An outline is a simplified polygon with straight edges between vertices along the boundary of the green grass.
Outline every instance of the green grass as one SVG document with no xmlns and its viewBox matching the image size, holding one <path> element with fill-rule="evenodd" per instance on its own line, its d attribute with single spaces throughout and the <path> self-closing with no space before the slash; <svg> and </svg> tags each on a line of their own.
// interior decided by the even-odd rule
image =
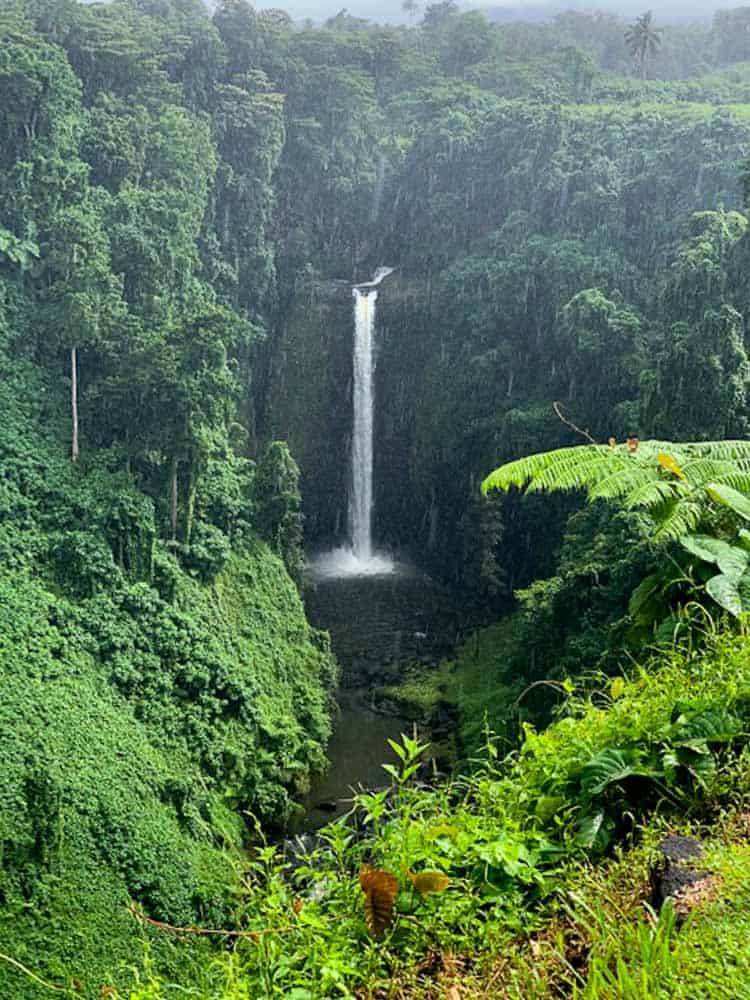
<svg viewBox="0 0 750 1000">
<path fill-rule="evenodd" d="M 418 664 L 407 669 L 404 679 L 398 684 L 378 688 L 378 694 L 394 701 L 401 706 L 406 714 L 415 718 L 426 718 L 443 701 L 456 707 L 459 714 L 459 738 L 462 755 L 466 758 L 476 754 L 485 745 L 487 728 L 491 729 L 506 750 L 515 745 L 519 720 L 523 709 L 516 703 L 526 685 L 512 676 L 510 658 L 516 650 L 514 635 L 514 619 L 510 618 L 475 632 L 458 650 L 454 660 L 446 660 L 433 667 Z"/>
<path fill-rule="evenodd" d="M 588 938 L 587 966 L 583 975 L 571 976 L 572 995 L 583 1000 L 691 1000 L 747 1000 L 750 994 L 750 848 L 746 842 L 715 839 L 707 842 L 705 856 L 696 864 L 713 877 L 706 885 L 704 898 L 698 898 L 683 923 L 676 919 L 670 903 L 656 919 L 640 899 L 630 910 L 617 908 L 606 880 L 601 881 L 596 895 L 591 895 L 586 903 L 572 906 L 575 930 L 568 935 L 572 938 L 576 932 Z"/>
<path fill-rule="evenodd" d="M 416 718 L 428 715 L 441 701 L 451 701 L 453 697 L 452 687 L 454 676 L 453 665 L 448 661 L 443 661 L 435 667 L 426 667 L 422 665 L 407 666 L 405 677 L 399 684 L 384 686 L 376 689 L 376 694 L 396 701 L 408 715 Z"/>
<path fill-rule="evenodd" d="M 750 996 L 750 847 L 747 842 L 734 842 L 729 844 L 715 843 L 710 846 L 700 867 L 716 874 L 719 881 L 716 899 L 705 906 L 696 909 L 683 930 L 677 935 L 673 953 L 676 973 L 672 996 L 677 1000 L 747 1000 Z"/>
</svg>

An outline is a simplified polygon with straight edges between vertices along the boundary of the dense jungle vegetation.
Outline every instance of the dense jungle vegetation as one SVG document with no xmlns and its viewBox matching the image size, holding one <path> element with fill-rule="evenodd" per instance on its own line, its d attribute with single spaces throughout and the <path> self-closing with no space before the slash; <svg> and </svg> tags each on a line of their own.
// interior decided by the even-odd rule
<svg viewBox="0 0 750 1000">
<path fill-rule="evenodd" d="M 750 686 L 745 619 L 748 597 L 750 363 L 747 342 L 750 168 L 750 7 L 719 12 L 710 25 L 666 25 L 570 12 L 547 24 L 494 24 L 447 1 L 412 9 L 410 27 L 378 26 L 341 13 L 320 27 L 295 25 L 281 10 L 258 12 L 245 0 L 222 0 L 211 17 L 199 0 L 3 0 L 0 20 L 0 992 L 21 1000 L 59 994 L 134 1000 L 362 997 L 740 998 L 750 996 L 748 770 Z M 379 300 L 376 536 L 451 587 L 472 624 L 484 624 L 441 669 L 462 713 L 457 776 L 425 789 L 424 746 L 404 736 L 388 790 L 361 793 L 354 819 L 325 828 L 312 851 L 291 865 L 276 842 L 312 772 L 323 765 L 337 672 L 326 635 L 309 627 L 302 604 L 304 553 L 341 539 L 345 526 L 351 351 L 351 286 L 384 264 L 396 267 Z M 705 897 L 684 925 L 679 905 L 645 909 L 657 841 L 674 828 L 704 837 Z M 512 460 L 575 443 L 586 468 L 553 457 L 519 466 Z M 562 495 L 523 495 L 527 483 Z"/>
</svg>

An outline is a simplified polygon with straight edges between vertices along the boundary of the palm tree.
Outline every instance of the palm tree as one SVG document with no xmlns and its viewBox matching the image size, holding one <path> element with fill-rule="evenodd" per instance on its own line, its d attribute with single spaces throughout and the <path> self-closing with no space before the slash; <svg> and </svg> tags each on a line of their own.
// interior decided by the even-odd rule
<svg viewBox="0 0 750 1000">
<path fill-rule="evenodd" d="M 629 50 L 640 70 L 641 79 L 645 78 L 647 65 L 649 61 L 656 53 L 661 45 L 660 30 L 653 27 L 653 14 L 650 10 L 636 18 L 636 23 L 627 28 L 625 32 L 625 42 Z"/>
<path fill-rule="evenodd" d="M 409 15 L 410 24 L 412 23 L 419 9 L 419 3 L 415 0 L 403 0 L 402 5 L 402 9 Z"/>
</svg>

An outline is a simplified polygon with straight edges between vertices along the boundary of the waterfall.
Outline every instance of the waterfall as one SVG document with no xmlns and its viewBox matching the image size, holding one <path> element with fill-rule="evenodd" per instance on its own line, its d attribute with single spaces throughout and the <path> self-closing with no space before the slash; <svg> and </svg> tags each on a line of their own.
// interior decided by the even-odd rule
<svg viewBox="0 0 750 1000">
<path fill-rule="evenodd" d="M 372 575 L 391 573 L 398 568 L 388 556 L 374 552 L 372 537 L 373 490 L 374 370 L 374 348 L 377 287 L 393 268 L 379 268 L 372 281 L 354 286 L 352 291 L 354 302 L 353 389 L 353 415 L 351 457 L 351 485 L 349 499 L 349 546 L 336 549 L 320 556 L 311 564 L 312 575 L 323 578 L 330 577 Z"/>
<path fill-rule="evenodd" d="M 353 289 L 354 303 L 353 401 L 353 429 L 351 453 L 351 467 L 352 483 L 349 507 L 351 547 L 357 560 L 368 561 L 372 556 L 373 458 L 373 342 L 377 291 L 355 288 Z"/>
</svg>

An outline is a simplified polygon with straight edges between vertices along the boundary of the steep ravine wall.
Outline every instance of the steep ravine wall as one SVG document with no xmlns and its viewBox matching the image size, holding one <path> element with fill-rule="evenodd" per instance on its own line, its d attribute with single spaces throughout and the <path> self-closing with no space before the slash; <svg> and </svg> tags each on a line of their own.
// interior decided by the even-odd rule
<svg viewBox="0 0 750 1000">
<path fill-rule="evenodd" d="M 352 350 L 353 301 L 351 287 L 345 282 L 312 283 L 297 296 L 266 346 L 266 374 L 264 402 L 258 428 L 263 438 L 286 440 L 301 470 L 301 485 L 304 502 L 306 541 L 309 549 L 330 546 L 343 540 L 347 531 L 347 501 L 350 473 L 349 456 L 351 436 Z"/>
<path fill-rule="evenodd" d="M 301 469 L 307 549 L 320 549 L 343 542 L 347 535 L 348 495 L 351 471 L 353 311 L 352 288 L 346 283 L 327 282 L 311 285 L 294 302 L 268 346 L 265 405 L 260 425 L 262 437 L 286 439 Z M 396 273 L 384 280 L 377 299 L 375 394 L 375 502 L 373 530 L 376 545 L 406 553 L 422 562 L 430 534 L 431 490 L 415 479 L 416 414 L 429 357 L 429 327 L 424 286 L 404 279 Z M 430 454 L 420 454 L 421 466 L 430 463 Z"/>
</svg>

